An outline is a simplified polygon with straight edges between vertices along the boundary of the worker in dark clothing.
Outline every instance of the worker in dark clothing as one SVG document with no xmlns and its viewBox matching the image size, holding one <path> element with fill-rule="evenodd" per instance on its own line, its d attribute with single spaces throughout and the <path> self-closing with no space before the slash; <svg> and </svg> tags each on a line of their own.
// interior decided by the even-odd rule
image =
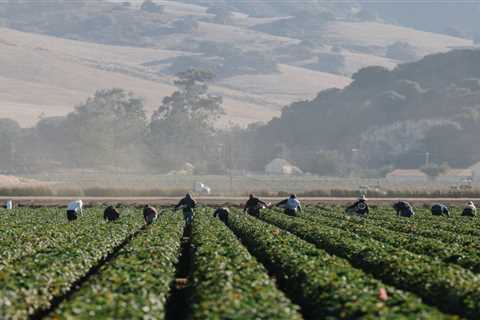
<svg viewBox="0 0 480 320">
<path fill-rule="evenodd" d="M 395 210 L 397 215 L 403 217 L 411 217 L 415 215 L 415 213 L 412 207 L 408 202 L 404 201 L 397 201 L 393 206 L 393 207 Z"/>
<path fill-rule="evenodd" d="M 462 212 L 462 216 L 469 216 L 473 217 L 476 216 L 476 207 L 472 201 L 469 201 L 465 207 L 464 208 Z"/>
<path fill-rule="evenodd" d="M 249 198 L 245 204 L 244 209 L 244 213 L 246 212 L 250 215 L 257 217 L 258 217 L 262 208 L 269 207 L 269 204 L 268 204 L 256 197 L 252 194 L 250 194 Z"/>
<path fill-rule="evenodd" d="M 194 214 L 193 210 L 196 206 L 196 202 L 191 196 L 188 192 L 185 197 L 179 201 L 179 203 L 175 206 L 174 210 L 179 210 L 177 209 L 182 208 L 184 219 L 186 224 L 189 225 L 192 223 Z"/>
<path fill-rule="evenodd" d="M 143 210 L 143 214 L 145 222 L 147 225 L 151 224 L 157 219 L 158 215 L 157 209 L 147 204 L 144 208 Z"/>
<path fill-rule="evenodd" d="M 446 205 L 442 204 L 434 204 L 431 209 L 431 211 L 432 215 L 436 216 L 440 216 L 444 215 L 446 216 L 450 216 L 448 207 Z"/>
<path fill-rule="evenodd" d="M 228 222 L 228 217 L 230 212 L 228 208 L 224 207 L 220 207 L 222 208 L 217 208 L 214 212 L 213 216 L 215 219 L 218 215 L 218 217 L 223 223 L 227 224 Z"/>
<path fill-rule="evenodd" d="M 290 197 L 277 203 L 276 206 L 284 209 L 284 213 L 290 216 L 296 216 L 297 212 L 301 212 L 302 208 L 300 202 L 297 198 L 295 194 L 291 194 Z"/>
<path fill-rule="evenodd" d="M 360 215 L 364 215 L 369 213 L 369 207 L 366 201 L 368 201 L 367 200 L 363 194 L 355 203 L 350 206 L 346 208 L 345 213 L 354 213 Z"/>
<path fill-rule="evenodd" d="M 103 216 L 106 221 L 115 221 L 119 219 L 120 218 L 120 214 L 113 206 L 109 206 L 104 210 L 104 214 Z"/>
</svg>

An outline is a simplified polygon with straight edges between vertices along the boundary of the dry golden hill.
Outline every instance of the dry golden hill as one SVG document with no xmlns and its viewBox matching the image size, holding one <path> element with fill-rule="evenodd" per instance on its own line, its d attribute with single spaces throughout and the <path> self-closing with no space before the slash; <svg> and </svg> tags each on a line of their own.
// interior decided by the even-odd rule
<svg viewBox="0 0 480 320">
<path fill-rule="evenodd" d="M 171 77 L 151 72 L 143 63 L 179 56 L 183 52 L 157 49 L 111 46 L 68 40 L 47 36 L 20 32 L 5 28 L 0 28 L 0 105 L 0 117 L 10 117 L 16 119 L 23 125 L 32 125 L 41 114 L 49 116 L 66 114 L 98 89 L 114 87 L 118 87 L 130 90 L 145 98 L 147 110 L 152 111 L 157 107 L 164 96 L 169 95 L 174 89 Z M 350 83 L 348 78 L 281 65 L 279 73 L 266 76 L 246 76 L 230 81 L 221 82 L 212 86 L 214 92 L 224 95 L 227 114 L 226 120 L 242 124 L 262 120 L 267 120 L 276 115 L 282 107 L 293 101 L 314 95 L 320 90 L 334 86 L 342 87 Z M 303 82 L 309 85 L 289 85 Z"/>
</svg>

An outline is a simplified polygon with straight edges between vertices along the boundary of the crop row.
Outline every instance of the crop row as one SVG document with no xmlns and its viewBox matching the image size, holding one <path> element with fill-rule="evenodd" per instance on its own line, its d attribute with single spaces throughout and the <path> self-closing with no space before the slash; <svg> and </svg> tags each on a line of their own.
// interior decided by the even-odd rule
<svg viewBox="0 0 480 320">
<path fill-rule="evenodd" d="M 412 219 L 405 219 L 407 224 L 411 221 L 420 226 L 428 226 L 432 224 L 435 224 L 437 228 L 441 230 L 458 234 L 480 237 L 479 224 L 476 219 L 472 219 L 471 217 L 464 217 L 457 215 L 452 216 L 448 218 L 446 217 L 439 217 L 431 215 L 430 209 L 420 208 L 416 208 L 416 216 Z M 369 219 L 380 222 L 389 221 L 395 221 L 399 219 L 391 209 L 380 207 L 372 212 L 375 214 L 368 215 L 367 219 Z"/>
<path fill-rule="evenodd" d="M 330 255 L 311 244 L 287 232 L 248 216 L 240 214 L 233 214 L 229 221 L 230 228 L 238 235 L 253 254 L 269 268 L 279 281 L 281 286 L 290 296 L 294 301 L 301 305 L 305 316 L 310 319 L 351 319 L 362 318 L 367 319 L 392 318 L 439 319 L 447 317 L 436 310 L 422 303 L 421 299 L 413 295 L 385 285 L 359 270 L 352 267 L 346 260 Z M 379 296 L 383 290 L 387 293 L 384 297 Z"/>
<path fill-rule="evenodd" d="M 307 220 L 297 218 L 293 218 L 271 213 L 263 213 L 262 219 L 279 227 L 288 230 L 301 238 L 314 244 L 330 253 L 347 259 L 354 266 L 359 268 L 385 282 L 398 288 L 414 292 L 420 296 L 429 303 L 437 306 L 445 312 L 457 314 L 467 317 L 477 319 L 480 315 L 480 277 L 458 266 L 450 265 L 429 257 L 414 254 L 403 249 L 394 247 L 369 238 L 360 238 L 354 233 L 313 223 Z"/>
<path fill-rule="evenodd" d="M 124 212 L 121 220 L 114 223 L 107 223 L 102 221 L 102 211 L 92 209 L 83 218 L 86 223 L 80 224 L 70 223 L 58 228 L 63 232 L 56 233 L 57 241 L 55 246 L 46 250 L 37 252 L 33 255 L 24 257 L 19 261 L 5 265 L 0 274 L 0 280 L 2 287 L 0 294 L 0 314 L 4 317 L 10 319 L 24 319 L 42 310 L 50 308 L 53 297 L 60 297 L 70 290 L 73 284 L 84 276 L 96 265 L 110 254 L 129 236 L 139 229 L 142 224 L 142 218 L 140 212 Z"/>
<path fill-rule="evenodd" d="M 455 263 L 461 266 L 476 272 L 480 272 L 480 252 L 478 247 L 465 247 L 457 243 L 451 243 L 448 245 L 435 239 L 427 238 L 413 234 L 407 234 L 390 230 L 370 224 L 370 221 L 355 217 L 339 220 L 317 216 L 303 216 L 312 223 L 319 224 L 352 232 L 362 237 L 371 238 L 390 245 L 404 249 L 417 254 L 427 255 L 436 258 L 440 259 L 447 263 Z"/>
<path fill-rule="evenodd" d="M 446 231 L 438 226 L 437 217 L 431 217 L 430 223 L 419 223 L 417 218 L 410 219 L 391 217 L 384 219 L 376 219 L 377 213 L 362 217 L 368 224 L 379 226 L 383 228 L 395 231 L 439 240 L 448 244 L 453 243 L 457 243 L 468 246 L 477 244 L 480 239 L 470 234 L 461 232 L 462 226 L 457 227 L 457 232 Z M 323 210 L 316 211 L 311 209 L 305 211 L 309 218 L 312 216 L 319 216 L 336 219 L 345 219 L 345 214 L 341 211 L 328 212 Z M 452 224 L 457 222 L 451 219 L 448 222 Z M 358 220 L 352 219 L 352 221 L 360 221 Z"/>
<path fill-rule="evenodd" d="M 37 251 L 53 245 L 57 238 L 57 232 L 61 232 L 58 227 L 67 223 L 65 216 L 59 214 L 58 210 L 45 208 L 37 209 L 18 208 L 13 210 L 5 210 L 0 213 L 0 228 L 3 232 L 0 232 L 0 271 L 2 266 L 14 260 L 33 253 Z"/>
<path fill-rule="evenodd" d="M 72 298 L 63 302 L 53 315 L 51 319 L 74 319 L 91 317 L 106 319 L 163 319 L 165 315 L 165 304 L 175 272 L 175 267 L 178 257 L 183 227 L 183 221 L 179 215 L 166 214 L 156 223 L 143 230 L 127 245 L 120 250 L 113 261 L 103 266 L 97 275 L 88 280 Z"/>
<path fill-rule="evenodd" d="M 192 319 L 302 319 L 297 312 L 298 307 L 291 303 L 282 292 L 277 289 L 274 283 L 268 276 L 264 267 L 253 258 L 228 228 L 220 222 L 203 213 L 197 213 L 193 226 L 192 241 L 194 246 L 193 261 L 194 268 L 193 275 L 193 292 Z"/>
</svg>

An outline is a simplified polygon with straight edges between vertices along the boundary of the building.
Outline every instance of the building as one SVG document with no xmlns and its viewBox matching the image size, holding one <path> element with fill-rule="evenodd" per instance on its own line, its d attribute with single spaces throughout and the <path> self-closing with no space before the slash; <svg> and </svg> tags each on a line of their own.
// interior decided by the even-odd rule
<svg viewBox="0 0 480 320">
<path fill-rule="evenodd" d="M 390 182 L 398 183 L 427 182 L 429 179 L 427 175 L 423 172 L 417 169 L 396 169 L 386 175 L 386 180 Z"/>
<path fill-rule="evenodd" d="M 273 160 L 270 163 L 265 166 L 265 173 L 269 175 L 296 175 L 303 174 L 302 170 L 284 159 L 277 158 Z"/>
<path fill-rule="evenodd" d="M 478 162 L 476 163 L 470 167 L 469 168 L 469 169 L 472 173 L 472 178 L 473 182 L 480 182 L 480 162 Z"/>
<path fill-rule="evenodd" d="M 436 181 L 440 182 L 453 183 L 466 183 L 470 181 L 472 181 L 473 174 L 472 170 L 468 169 L 449 169 L 449 170 L 439 175 L 436 179 Z"/>
</svg>

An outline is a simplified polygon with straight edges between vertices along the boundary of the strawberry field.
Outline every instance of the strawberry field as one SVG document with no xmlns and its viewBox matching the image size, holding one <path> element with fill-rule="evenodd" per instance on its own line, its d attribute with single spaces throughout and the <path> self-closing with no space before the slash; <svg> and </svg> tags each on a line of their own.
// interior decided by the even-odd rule
<svg viewBox="0 0 480 320">
<path fill-rule="evenodd" d="M 290 217 L 277 210 L 264 210 L 258 218 L 245 215 L 241 210 L 232 208 L 227 224 L 213 217 L 213 209 L 204 207 L 197 209 L 193 224 L 185 227 L 181 213 L 165 208 L 154 224 L 145 227 L 141 209 L 123 206 L 119 222 L 104 222 L 102 207 L 88 208 L 75 222 L 68 222 L 62 208 L 17 208 L 13 210 L 0 210 L 0 319 L 463 319 L 480 319 L 480 219 L 462 217 L 455 210 L 451 217 L 432 216 L 427 209 L 417 209 L 417 215 L 411 219 L 398 217 L 387 207 L 372 208 L 369 217 L 346 216 L 339 206 L 309 206 L 297 217 Z"/>
</svg>

